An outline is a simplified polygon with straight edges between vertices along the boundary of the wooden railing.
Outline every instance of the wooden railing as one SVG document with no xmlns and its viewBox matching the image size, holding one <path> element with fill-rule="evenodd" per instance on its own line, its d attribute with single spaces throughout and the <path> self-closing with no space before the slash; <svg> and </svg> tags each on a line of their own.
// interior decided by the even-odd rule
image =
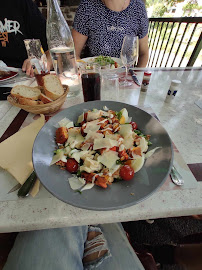
<svg viewBox="0 0 202 270">
<path fill-rule="evenodd" d="M 149 30 L 148 34 L 149 38 L 149 56 L 148 67 L 180 67 L 191 66 L 195 65 L 200 67 L 202 63 L 202 57 L 200 53 L 202 46 L 202 17 L 181 17 L 177 18 L 149 18 Z"/>
</svg>

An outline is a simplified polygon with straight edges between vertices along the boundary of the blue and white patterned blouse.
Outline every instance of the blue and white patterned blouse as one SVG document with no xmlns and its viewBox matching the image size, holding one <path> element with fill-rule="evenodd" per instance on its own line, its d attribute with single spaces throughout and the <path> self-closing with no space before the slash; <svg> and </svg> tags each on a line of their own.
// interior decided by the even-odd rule
<svg viewBox="0 0 202 270">
<path fill-rule="evenodd" d="M 120 53 L 123 39 L 126 34 L 133 34 L 141 38 L 145 37 L 148 31 L 148 20 L 146 10 L 144 4 L 142 0 L 131 0 L 129 6 L 125 10 L 118 12 L 113 11 L 109 9 L 105 6 L 101 0 L 82 0 L 78 8 L 75 16 L 73 28 L 80 33 L 84 35 L 88 36 L 87 45 L 89 47 L 91 56 L 105 55 L 110 56 L 116 57 L 120 57 Z"/>
</svg>

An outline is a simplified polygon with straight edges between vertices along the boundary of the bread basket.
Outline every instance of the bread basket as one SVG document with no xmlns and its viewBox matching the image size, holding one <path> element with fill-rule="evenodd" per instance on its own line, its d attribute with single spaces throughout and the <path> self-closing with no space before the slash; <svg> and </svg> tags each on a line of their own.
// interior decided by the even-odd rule
<svg viewBox="0 0 202 270">
<path fill-rule="evenodd" d="M 59 110 L 65 101 L 67 95 L 69 90 L 69 88 L 67 85 L 63 85 L 64 90 L 64 94 L 56 100 L 46 104 L 41 104 L 33 106 L 27 105 L 22 105 L 17 102 L 10 94 L 7 98 L 7 99 L 12 105 L 20 108 L 28 112 L 36 114 L 50 114 L 55 112 Z"/>
</svg>

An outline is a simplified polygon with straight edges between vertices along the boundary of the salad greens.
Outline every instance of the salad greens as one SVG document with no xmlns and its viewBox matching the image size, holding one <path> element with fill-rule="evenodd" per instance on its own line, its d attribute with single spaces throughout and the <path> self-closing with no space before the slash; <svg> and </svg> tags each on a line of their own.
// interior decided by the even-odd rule
<svg viewBox="0 0 202 270">
<path fill-rule="evenodd" d="M 94 62 L 99 64 L 100 66 L 104 66 L 108 64 L 112 64 L 111 65 L 115 64 L 115 61 L 109 56 L 105 56 L 99 55 L 101 56 L 95 57 Z"/>
</svg>

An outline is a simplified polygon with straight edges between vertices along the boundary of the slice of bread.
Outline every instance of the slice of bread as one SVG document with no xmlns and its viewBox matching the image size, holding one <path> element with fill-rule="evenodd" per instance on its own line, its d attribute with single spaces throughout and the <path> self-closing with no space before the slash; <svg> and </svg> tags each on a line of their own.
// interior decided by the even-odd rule
<svg viewBox="0 0 202 270">
<path fill-rule="evenodd" d="M 48 97 L 45 95 L 41 93 L 39 97 L 40 100 L 45 104 L 52 102 L 53 100 Z"/>
<path fill-rule="evenodd" d="M 64 89 L 61 83 L 59 78 L 55 75 L 50 74 L 42 77 L 44 88 L 44 92 L 46 96 L 53 100 L 55 100 L 57 99 L 64 94 Z"/>
<path fill-rule="evenodd" d="M 33 100 L 26 98 L 21 97 L 19 98 L 18 99 L 18 103 L 22 105 L 26 105 L 31 106 L 39 105 L 39 102 L 35 100 Z"/>
<path fill-rule="evenodd" d="M 14 87 L 13 87 L 11 91 L 11 95 L 14 97 L 19 98 L 26 98 L 32 100 L 37 100 L 39 97 L 41 93 L 41 91 L 37 88 L 27 86 L 23 85 L 18 85 Z"/>
</svg>

